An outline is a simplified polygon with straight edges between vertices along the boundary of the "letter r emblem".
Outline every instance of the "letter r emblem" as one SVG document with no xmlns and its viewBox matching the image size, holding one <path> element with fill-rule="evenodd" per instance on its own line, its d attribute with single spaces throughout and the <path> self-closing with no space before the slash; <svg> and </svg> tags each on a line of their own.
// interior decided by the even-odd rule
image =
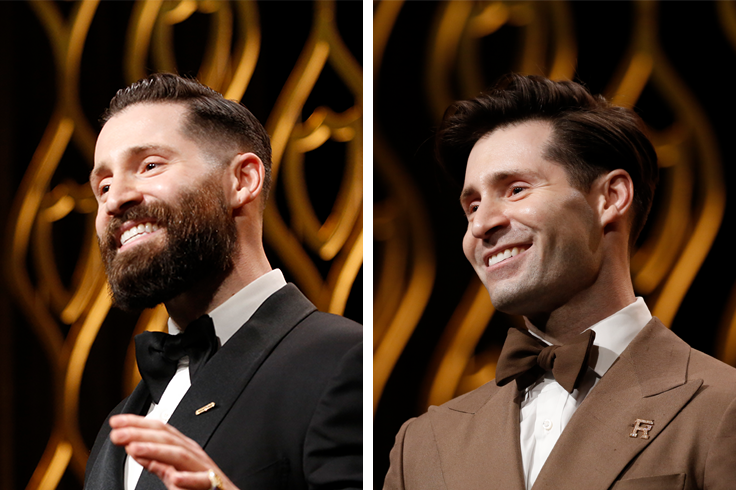
<svg viewBox="0 0 736 490">
<path fill-rule="evenodd" d="M 638 433 L 639 431 L 643 432 L 641 439 L 649 439 L 649 432 L 653 427 L 654 421 L 651 420 L 637 419 L 636 420 L 633 427 L 633 431 L 628 435 L 633 438 L 638 437 Z"/>
</svg>

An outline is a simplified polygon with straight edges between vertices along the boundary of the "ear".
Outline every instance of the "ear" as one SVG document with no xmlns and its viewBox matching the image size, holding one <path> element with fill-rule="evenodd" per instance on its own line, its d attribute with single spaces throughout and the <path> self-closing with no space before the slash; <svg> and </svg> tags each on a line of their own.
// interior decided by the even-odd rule
<svg viewBox="0 0 736 490">
<path fill-rule="evenodd" d="M 622 169 L 616 169 L 600 177 L 596 183 L 600 192 L 599 210 L 602 227 L 606 227 L 612 223 L 621 221 L 627 219 L 629 213 L 628 212 L 632 206 L 634 195 L 633 182 L 628 172 Z"/>
<path fill-rule="evenodd" d="M 265 174 L 264 164 L 259 157 L 253 153 L 242 153 L 236 155 L 230 163 L 230 175 L 232 179 L 232 191 L 230 195 L 231 206 L 234 208 L 240 208 L 245 205 L 256 200 L 261 193 Z"/>
</svg>

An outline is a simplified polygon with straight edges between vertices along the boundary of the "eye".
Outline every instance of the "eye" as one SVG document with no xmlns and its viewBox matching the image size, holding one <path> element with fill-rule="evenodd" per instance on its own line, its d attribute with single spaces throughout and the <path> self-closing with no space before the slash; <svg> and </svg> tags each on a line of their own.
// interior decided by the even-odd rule
<svg viewBox="0 0 736 490">
<path fill-rule="evenodd" d="M 157 163 L 149 162 L 145 164 L 145 170 L 148 171 L 154 170 L 158 166 Z"/>
<path fill-rule="evenodd" d="M 472 216 L 478 209 L 480 204 L 474 203 L 468 206 L 465 211 L 465 215 L 468 217 Z"/>
<path fill-rule="evenodd" d="M 510 194 L 511 196 L 515 196 L 520 194 L 526 190 L 528 188 L 521 186 L 514 186 L 510 188 Z"/>
</svg>

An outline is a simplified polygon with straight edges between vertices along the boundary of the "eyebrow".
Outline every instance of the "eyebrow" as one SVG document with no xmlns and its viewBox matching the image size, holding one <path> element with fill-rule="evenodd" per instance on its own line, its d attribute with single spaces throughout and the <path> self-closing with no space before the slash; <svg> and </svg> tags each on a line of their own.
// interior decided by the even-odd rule
<svg viewBox="0 0 736 490">
<path fill-rule="evenodd" d="M 494 186 L 511 178 L 522 176 L 540 177 L 542 175 L 537 172 L 526 169 L 511 169 L 507 170 L 499 171 L 492 174 L 485 179 L 485 183 Z M 463 189 L 460 196 L 460 202 L 465 201 L 468 197 L 477 192 L 474 186 Z"/>
<path fill-rule="evenodd" d="M 175 148 L 167 145 L 155 144 L 147 144 L 145 145 L 140 145 L 131 147 L 125 150 L 124 157 L 126 160 L 132 157 L 137 156 L 143 153 L 147 153 L 153 150 L 165 152 L 171 154 L 176 152 Z M 99 166 L 95 166 L 90 173 L 90 182 L 98 175 L 108 169 L 108 165 L 103 162 Z"/>
<path fill-rule="evenodd" d="M 462 191 L 459 199 L 462 204 L 468 197 L 476 192 L 474 188 L 470 187 L 472 188 L 465 187 Z"/>
</svg>

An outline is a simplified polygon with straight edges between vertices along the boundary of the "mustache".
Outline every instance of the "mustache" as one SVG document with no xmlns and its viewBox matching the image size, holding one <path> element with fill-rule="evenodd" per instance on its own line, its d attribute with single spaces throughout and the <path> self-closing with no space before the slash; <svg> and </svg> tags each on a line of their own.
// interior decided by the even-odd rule
<svg viewBox="0 0 736 490">
<path fill-rule="evenodd" d="M 120 229 L 126 222 L 144 219 L 152 221 L 160 226 L 167 227 L 171 216 L 171 211 L 167 205 L 160 203 L 151 203 L 149 204 L 139 204 L 126 210 L 119 216 L 113 216 L 108 223 L 105 232 L 105 241 L 107 246 L 111 251 L 119 248 Z"/>
</svg>

